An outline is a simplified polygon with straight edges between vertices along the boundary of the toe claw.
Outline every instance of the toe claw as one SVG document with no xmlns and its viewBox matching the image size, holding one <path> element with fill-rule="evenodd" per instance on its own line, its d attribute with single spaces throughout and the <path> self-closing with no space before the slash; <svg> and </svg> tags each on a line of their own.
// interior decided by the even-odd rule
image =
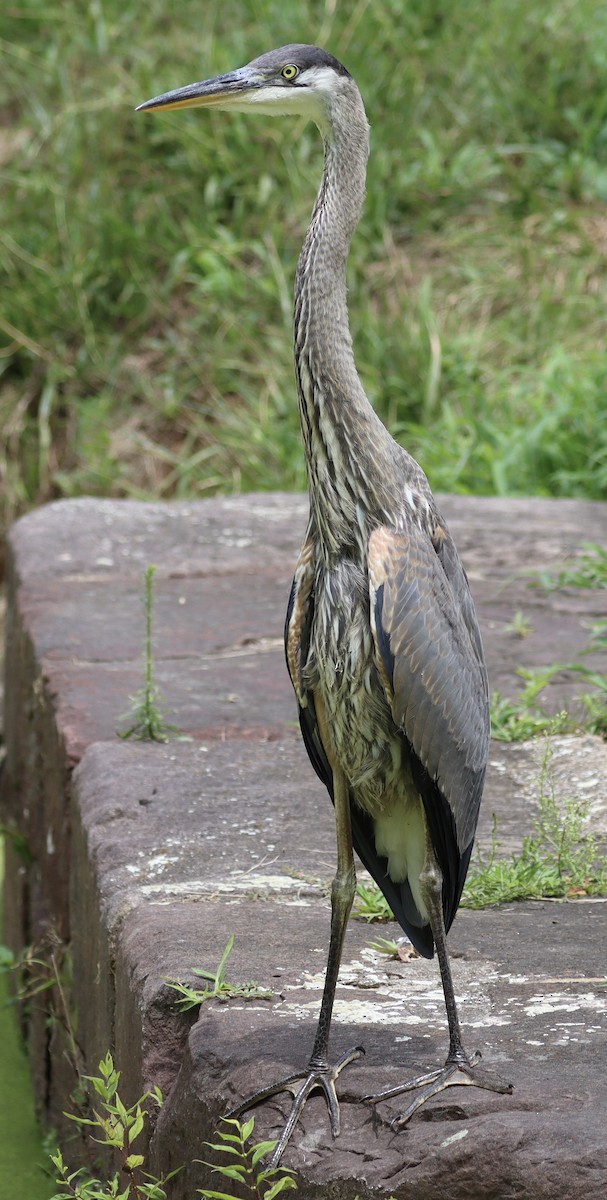
<svg viewBox="0 0 607 1200">
<path fill-rule="evenodd" d="M 375 1095 L 363 1097 L 363 1101 L 373 1105 L 401 1094 L 416 1090 L 417 1094 L 404 1111 L 390 1122 L 390 1128 L 397 1131 L 403 1128 L 418 1109 L 429 1099 L 447 1087 L 469 1085 L 503 1094 L 512 1094 L 513 1086 L 483 1071 L 473 1071 L 482 1055 L 477 1051 L 469 1059 L 463 1054 L 455 1059 L 447 1059 L 444 1068 L 427 1073 L 397 1087 L 385 1090 Z"/>
<path fill-rule="evenodd" d="M 335 1082 L 343 1069 L 353 1061 L 365 1053 L 361 1046 L 356 1046 L 342 1054 L 332 1066 L 324 1063 L 310 1065 L 307 1070 L 288 1077 L 255 1093 L 225 1115 L 229 1118 L 239 1118 L 243 1113 L 276 1095 L 289 1091 L 293 1097 L 292 1105 L 280 1138 L 268 1162 L 269 1166 L 273 1168 L 278 1165 L 311 1092 L 318 1088 L 323 1092 L 327 1105 L 332 1136 L 336 1138 L 340 1131 L 340 1109 L 335 1086 Z"/>
</svg>

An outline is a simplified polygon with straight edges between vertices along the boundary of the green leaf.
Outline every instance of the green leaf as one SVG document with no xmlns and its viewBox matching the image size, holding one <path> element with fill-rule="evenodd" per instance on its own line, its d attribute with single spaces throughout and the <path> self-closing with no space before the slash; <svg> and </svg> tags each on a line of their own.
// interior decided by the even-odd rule
<svg viewBox="0 0 607 1200">
<path fill-rule="evenodd" d="M 232 933 L 229 937 L 221 959 L 216 972 L 216 981 L 218 986 L 223 981 L 226 964 L 234 944 L 234 936 Z"/>
<path fill-rule="evenodd" d="M 5 971 L 11 970 L 15 964 L 15 957 L 13 952 L 6 945 L 0 945 L 0 970 Z M 2 833 L 2 827 L 0 827 L 0 836 Z"/>
<path fill-rule="evenodd" d="M 207 1200 L 234 1200 L 234 1196 L 233 1193 L 225 1193 L 209 1189 L 198 1189 L 199 1194 L 207 1198 Z"/>
<path fill-rule="evenodd" d="M 190 968 L 192 974 L 197 977 L 205 979 L 215 983 L 216 979 L 216 973 L 206 970 L 202 968 Z"/>
<path fill-rule="evenodd" d="M 114 1065 L 111 1053 L 108 1051 L 103 1059 L 99 1062 L 98 1067 L 100 1074 L 105 1077 L 109 1076 L 114 1071 Z"/>
<path fill-rule="evenodd" d="M 252 1155 L 251 1160 L 253 1168 L 260 1160 L 260 1159 L 271 1153 L 275 1148 L 277 1144 L 277 1140 L 275 1139 L 256 1144 L 252 1149 Z"/>
<path fill-rule="evenodd" d="M 224 1144 L 211 1146 L 211 1144 L 205 1142 L 205 1144 L 210 1146 L 216 1151 L 222 1153 L 231 1154 L 242 1158 L 242 1146 L 239 1139 L 237 1146 Z"/>
<path fill-rule="evenodd" d="M 155 1183 L 145 1184 L 138 1183 L 138 1191 L 148 1200 L 167 1200 L 166 1193 L 163 1187 Z"/>
<path fill-rule="evenodd" d="M 254 1117 L 252 1117 L 241 1127 L 241 1134 L 243 1142 L 246 1142 L 252 1134 L 254 1127 Z"/>
<path fill-rule="evenodd" d="M 214 1172 L 218 1173 L 225 1177 L 237 1180 L 240 1182 L 244 1182 L 247 1174 L 247 1167 L 243 1164 L 234 1164 L 227 1166 L 213 1166 Z"/>
<path fill-rule="evenodd" d="M 127 1169 L 132 1170 L 140 1166 L 144 1163 L 145 1159 L 143 1155 L 137 1154 L 129 1155 L 125 1161 L 125 1165 Z"/>
<path fill-rule="evenodd" d="M 236 1144 L 240 1147 L 242 1140 L 240 1136 L 238 1136 L 226 1133 L 220 1130 L 218 1135 L 221 1137 L 223 1142 L 228 1142 Z M 204 1144 L 213 1149 L 219 1150 L 223 1149 L 223 1145 L 205 1142 Z"/>
<path fill-rule="evenodd" d="M 144 1126 L 144 1118 L 142 1110 L 138 1108 L 134 1119 L 128 1130 L 128 1141 L 129 1145 L 139 1136 Z"/>
<path fill-rule="evenodd" d="M 104 1079 L 97 1077 L 93 1077 L 85 1076 L 84 1078 L 91 1083 L 96 1093 L 103 1099 L 107 1099 L 109 1095 L 107 1085 Z"/>
<path fill-rule="evenodd" d="M 284 1175 L 273 1184 L 264 1194 L 264 1200 L 274 1200 L 275 1197 L 285 1190 L 294 1189 L 297 1187 L 296 1181 L 290 1176 Z"/>
</svg>

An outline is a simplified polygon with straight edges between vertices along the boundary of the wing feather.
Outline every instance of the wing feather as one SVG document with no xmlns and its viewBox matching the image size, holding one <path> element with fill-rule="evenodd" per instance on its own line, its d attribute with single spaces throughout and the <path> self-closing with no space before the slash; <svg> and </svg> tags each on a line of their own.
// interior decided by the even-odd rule
<svg viewBox="0 0 607 1200">
<path fill-rule="evenodd" d="M 321 739 L 312 692 L 305 688 L 304 671 L 308 656 L 315 604 L 314 589 L 313 540 L 310 534 L 304 542 L 297 565 L 288 603 L 285 625 L 285 649 L 287 664 L 297 699 L 301 732 L 310 761 L 317 775 L 328 791 L 332 801 L 334 796 L 332 771 Z M 389 877 L 387 859 L 376 851 L 372 819 L 358 807 L 351 798 L 352 835 L 354 848 L 361 861 L 383 892 L 398 921 L 418 950 L 428 958 L 433 954 L 433 941 L 429 927 L 421 922 L 407 882 L 395 883 Z M 383 667 L 378 663 L 380 674 L 383 679 Z"/>
<path fill-rule="evenodd" d="M 293 686 L 300 706 L 306 706 L 306 691 L 303 679 L 303 672 L 307 658 L 314 610 L 314 598 L 313 593 L 314 571 L 313 539 L 309 529 L 300 552 L 291 589 L 287 610 L 284 634 L 286 662 Z"/>
<path fill-rule="evenodd" d="M 411 749 L 413 774 L 423 801 L 430 832 L 444 878 L 445 919 L 448 927 L 459 903 L 475 832 L 487 760 L 489 737 L 488 692 L 481 640 L 467 579 L 448 530 L 440 526 L 433 540 L 416 526 L 404 535 L 382 527 L 370 534 L 369 547 L 370 612 L 377 653 L 389 686 L 387 694 L 396 726 L 402 730 Z"/>
<path fill-rule="evenodd" d="M 456 912 L 469 861 L 484 778 L 488 741 L 487 682 L 478 627 L 465 573 L 447 531 L 440 527 L 434 541 L 415 528 L 408 537 L 381 527 L 370 536 L 368 556 L 371 624 L 376 648 L 377 667 L 397 728 L 401 729 L 410 748 L 413 777 L 422 798 L 432 840 L 443 875 L 444 921 L 448 929 Z M 304 676 L 314 615 L 314 538 L 309 530 L 296 567 L 285 624 L 285 648 L 288 668 L 298 701 L 301 732 L 312 765 L 333 799 L 332 771 L 319 732 L 313 695 L 306 687 Z M 419 917 L 407 881 L 398 884 L 389 878 L 387 860 L 376 850 L 373 821 L 351 800 L 353 844 L 360 859 L 385 894 L 399 922 L 421 953 L 431 957 L 434 948 L 431 930 Z"/>
</svg>

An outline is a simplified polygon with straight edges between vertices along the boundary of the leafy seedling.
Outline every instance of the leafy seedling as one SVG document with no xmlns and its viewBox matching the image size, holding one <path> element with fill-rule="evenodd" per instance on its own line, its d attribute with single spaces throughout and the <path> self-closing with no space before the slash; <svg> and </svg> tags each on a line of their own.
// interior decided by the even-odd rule
<svg viewBox="0 0 607 1200">
<path fill-rule="evenodd" d="M 201 979 L 208 981 L 208 985 L 201 988 L 194 988 L 178 980 L 167 979 L 167 985 L 178 994 L 177 1005 L 184 1012 L 201 1005 L 211 999 L 216 999 L 224 1002 L 234 998 L 249 999 L 270 999 L 273 994 L 270 990 L 260 987 L 256 982 L 252 981 L 239 985 L 233 985 L 226 982 L 225 972 L 227 961 L 234 944 L 234 936 L 230 935 L 217 968 L 214 972 L 201 968 L 191 968 L 192 974 Z"/>
<path fill-rule="evenodd" d="M 64 1114 L 80 1127 L 90 1130 L 93 1141 L 114 1151 L 120 1167 L 104 1181 L 94 1177 L 85 1167 L 72 1171 L 59 1150 L 49 1156 L 57 1174 L 56 1181 L 61 1188 L 51 1200 L 167 1200 L 166 1183 L 178 1173 L 179 1168 L 160 1178 L 143 1170 L 146 1156 L 133 1150 L 133 1145 L 144 1129 L 148 1114 L 144 1106 L 149 1103 L 159 1108 L 164 1102 L 159 1087 L 153 1087 L 128 1108 L 122 1101 L 118 1092 L 120 1072 L 115 1070 L 112 1057 L 109 1051 L 99 1065 L 99 1076 L 82 1076 L 82 1084 L 88 1084 L 93 1094 L 91 1118 L 85 1118 L 68 1113 Z"/>
<path fill-rule="evenodd" d="M 585 589 L 607 589 L 607 550 L 599 544 L 585 541 L 582 545 L 582 551 L 570 566 L 564 568 L 555 575 L 543 571 L 539 577 L 541 585 L 546 591 L 553 591 L 565 587 L 573 587 Z"/>
<path fill-rule="evenodd" d="M 254 1117 L 242 1124 L 236 1119 L 222 1118 L 222 1127 L 216 1132 L 221 1141 L 214 1143 L 204 1143 L 215 1152 L 229 1157 L 226 1165 L 203 1162 L 214 1172 L 239 1185 L 252 1200 L 274 1200 L 283 1192 L 297 1187 L 292 1170 L 281 1165 L 273 1168 L 263 1166 L 263 1160 L 272 1153 L 277 1144 L 277 1140 L 268 1140 L 247 1146 L 254 1129 Z M 199 1189 L 199 1194 L 209 1200 L 234 1200 L 234 1191 L 225 1192 L 208 1189 Z"/>
<path fill-rule="evenodd" d="M 356 899 L 353 913 L 354 917 L 372 923 L 388 922 L 394 920 L 394 915 L 386 899 L 380 889 L 374 884 L 368 884 L 358 883 L 356 889 Z"/>
<path fill-rule="evenodd" d="M 397 940 L 388 938 L 379 937 L 374 940 L 367 943 L 370 948 L 384 955 L 388 958 L 400 961 L 407 961 L 418 956 L 417 952 L 413 946 L 407 941 L 403 939 Z"/>
<path fill-rule="evenodd" d="M 503 632 L 513 634 L 516 638 L 524 639 L 529 636 L 533 629 L 533 625 L 521 610 L 517 610 L 514 615 L 511 621 L 505 624 L 503 628 Z"/>
<path fill-rule="evenodd" d="M 533 670 L 519 668 L 517 674 L 525 681 L 523 689 L 515 699 L 504 698 L 497 690 L 491 696 L 491 737 L 498 741 L 512 741 L 527 740 L 545 733 L 557 734 L 566 732 L 571 726 L 570 718 L 564 711 L 556 715 L 547 713 L 538 700 L 539 695 L 557 674 L 566 668 L 561 664 L 554 664 Z"/>
<path fill-rule="evenodd" d="M 144 686 L 131 698 L 131 708 L 123 719 L 132 721 L 127 730 L 118 734 L 124 740 L 131 739 L 141 741 L 147 740 L 165 742 L 179 731 L 174 726 L 165 722 L 165 707 L 161 691 L 155 683 L 154 670 L 152 624 L 153 606 L 153 580 L 156 569 L 155 565 L 149 565 L 144 573 L 145 591 L 145 636 L 144 665 L 145 671 Z"/>
</svg>

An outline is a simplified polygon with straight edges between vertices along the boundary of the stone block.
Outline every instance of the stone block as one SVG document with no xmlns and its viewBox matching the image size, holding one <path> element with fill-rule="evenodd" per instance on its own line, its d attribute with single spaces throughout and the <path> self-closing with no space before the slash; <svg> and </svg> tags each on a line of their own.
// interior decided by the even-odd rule
<svg viewBox="0 0 607 1200">
<path fill-rule="evenodd" d="M 151 1144 L 152 1161 L 159 1172 L 186 1164 L 172 1185 L 171 1200 L 190 1200 L 197 1187 L 217 1185 L 199 1161 L 226 1105 L 308 1060 L 320 995 L 328 937 L 328 890 L 335 860 L 332 808 L 302 749 L 281 647 L 284 609 L 307 508 L 301 496 L 257 496 L 170 505 L 84 500 L 54 503 L 18 521 L 10 534 L 6 674 L 6 764 L 2 788 L 3 819 L 27 838 L 31 862 L 8 850 L 5 888 L 7 939 L 15 949 L 30 943 L 70 950 L 66 988 L 82 1063 L 89 1074 L 109 1047 L 114 1052 L 127 1102 L 158 1083 L 166 1098 Z M 360 1098 L 444 1060 L 447 1031 L 437 966 L 419 959 L 393 963 L 367 944 L 375 931 L 351 920 L 337 995 L 333 1041 L 335 1053 L 363 1041 L 367 1054 L 340 1078 L 343 1134 L 333 1145 L 321 1099 L 311 1101 L 286 1157 L 298 1172 L 302 1197 L 394 1195 L 401 1200 L 524 1196 L 530 1200 L 602 1200 L 607 1192 L 606 1087 L 601 1065 L 607 1045 L 607 992 L 604 986 L 605 902 L 529 903 L 458 915 L 450 940 L 465 1040 L 516 1087 L 513 1097 L 455 1088 L 436 1098 L 397 1136 L 388 1127 L 398 1101 L 369 1110 Z M 511 501 L 442 497 L 443 507 L 470 575 L 485 642 L 492 686 L 511 696 L 518 685 L 515 669 L 576 660 L 587 646 L 589 624 L 604 617 L 600 594 L 570 589 L 550 593 L 536 586 L 538 570 L 557 570 L 588 539 L 607 545 L 607 506 L 573 501 Z M 493 811 L 498 815 L 501 853 L 519 848 L 537 809 L 537 747 L 493 743 L 478 844 L 490 845 Z M 157 677 L 177 728 L 188 738 L 163 745 L 124 743 L 116 736 L 131 696 L 142 685 L 143 571 L 155 563 L 154 650 Z M 553 738 L 551 768 L 559 798 L 577 793 L 589 801 L 593 830 L 607 837 L 607 748 L 598 738 Z M 40 1113 L 56 1121 L 72 1089 L 59 1030 L 49 1029 L 43 1005 L 30 1019 L 28 1036 Z M 273 997 L 206 1002 L 197 1014 L 178 1011 L 170 979 L 195 982 L 192 967 L 216 967 L 230 934 L 236 936 L 226 975 L 233 984 L 257 980 Z M 579 683 L 563 670 L 547 688 L 548 707 L 575 706 Z M 256 1114 L 259 1136 L 276 1134 L 285 1102 L 279 1099 Z M 526 639 L 517 638 L 509 626 L 520 609 L 532 626 Z M 599 650 L 591 662 L 607 672 L 607 654 Z"/>
</svg>

